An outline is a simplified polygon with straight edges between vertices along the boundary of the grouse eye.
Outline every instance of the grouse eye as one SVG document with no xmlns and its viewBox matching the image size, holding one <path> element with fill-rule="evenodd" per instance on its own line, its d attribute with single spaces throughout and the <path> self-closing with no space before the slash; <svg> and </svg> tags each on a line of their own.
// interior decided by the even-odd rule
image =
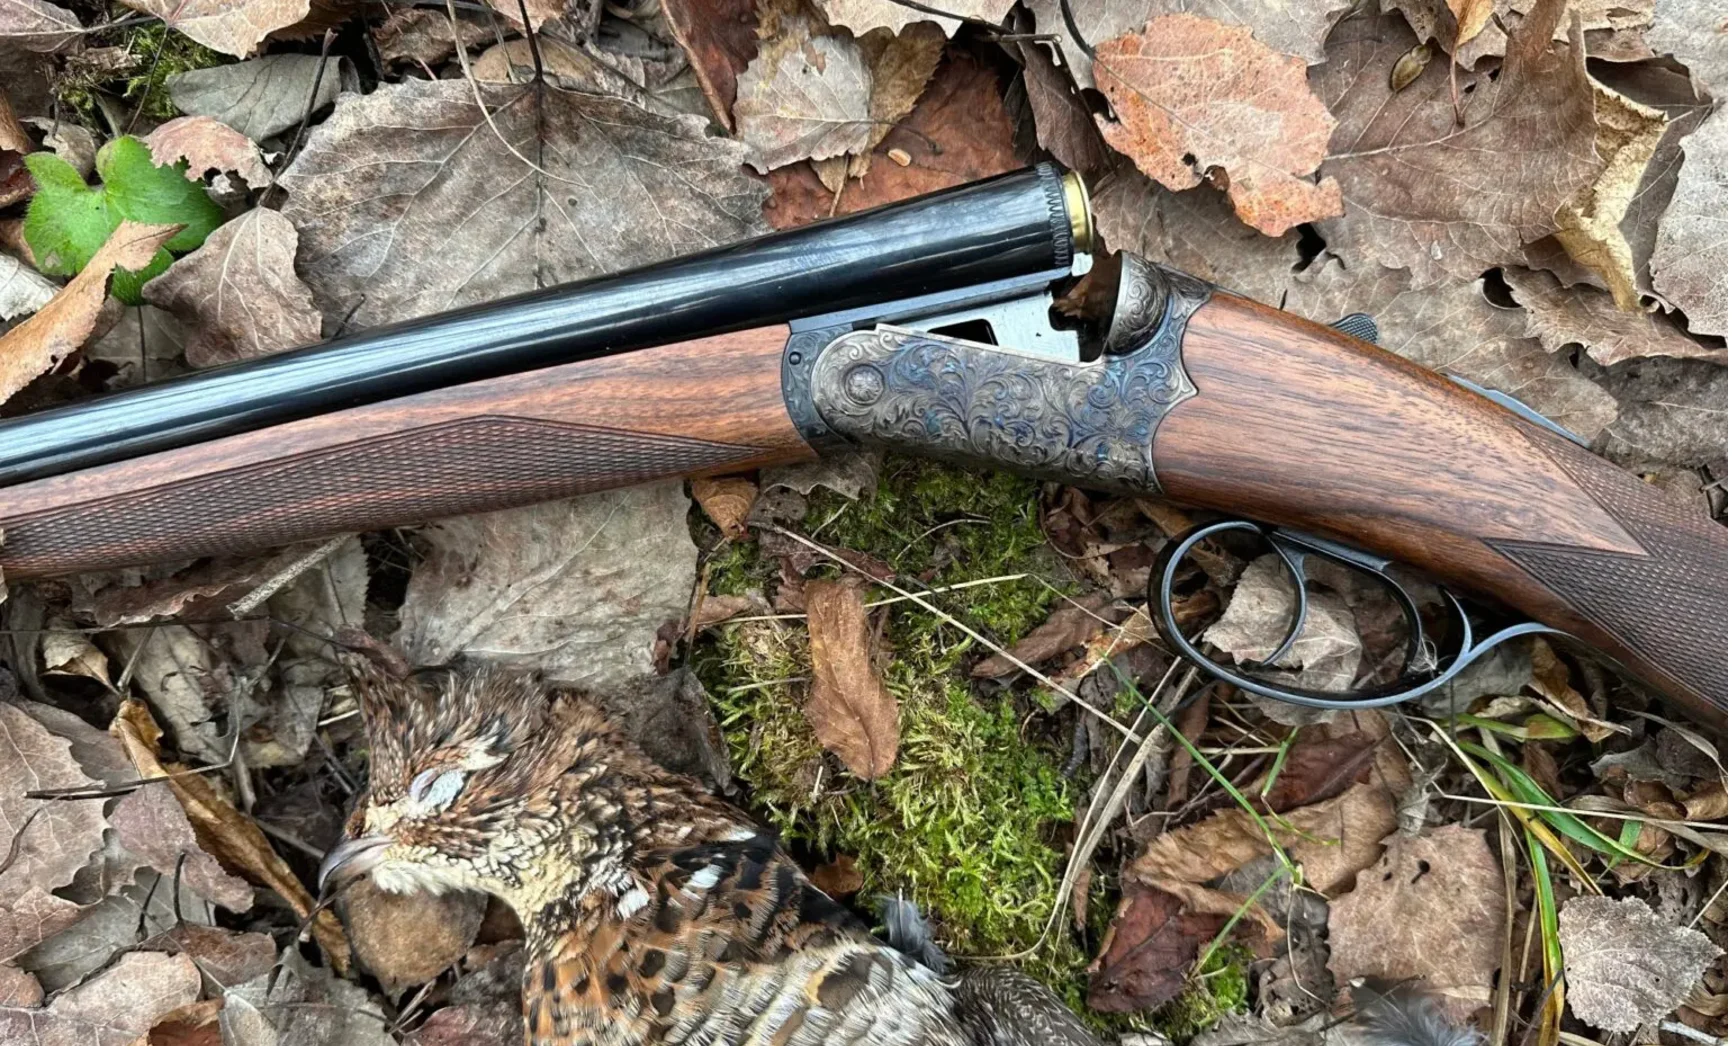
<svg viewBox="0 0 1732 1046">
<path fill-rule="evenodd" d="M 432 811 L 442 810 L 450 804 L 462 790 L 466 777 L 461 770 L 441 771 L 430 769 L 419 773 L 411 783 L 408 790 L 408 797 L 411 801 Z"/>
</svg>

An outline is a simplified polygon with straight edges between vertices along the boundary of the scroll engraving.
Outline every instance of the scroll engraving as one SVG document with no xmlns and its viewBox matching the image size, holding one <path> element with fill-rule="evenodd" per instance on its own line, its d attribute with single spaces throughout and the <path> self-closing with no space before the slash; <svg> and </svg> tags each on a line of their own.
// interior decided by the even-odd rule
<svg viewBox="0 0 1732 1046">
<path fill-rule="evenodd" d="M 1024 356 L 997 347 L 889 327 L 843 334 L 825 347 L 811 371 L 811 391 L 817 411 L 834 432 L 857 441 L 897 447 L 966 464 L 994 465 L 1061 482 L 1150 493 L 1160 490 L 1151 457 L 1155 431 L 1163 415 L 1197 391 L 1183 370 L 1180 351 L 1186 321 L 1209 297 L 1209 284 L 1126 256 L 1117 310 L 1107 344 L 1114 353 L 1088 364 L 1067 364 Z"/>
</svg>

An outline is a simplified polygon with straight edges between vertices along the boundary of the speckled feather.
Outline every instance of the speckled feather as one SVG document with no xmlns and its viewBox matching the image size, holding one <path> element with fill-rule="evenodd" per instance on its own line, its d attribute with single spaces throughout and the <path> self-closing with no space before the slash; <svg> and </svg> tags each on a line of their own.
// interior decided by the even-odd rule
<svg viewBox="0 0 1732 1046">
<path fill-rule="evenodd" d="M 523 1001 L 530 1046 L 615 1046 L 681 1042 L 775 1046 L 942 1046 L 1010 1042 L 958 1005 L 980 995 L 872 936 L 862 921 L 813 886 L 772 836 L 688 778 L 663 771 L 623 738 L 587 702 L 567 697 L 549 700 L 539 684 L 518 674 L 448 673 L 433 690 L 369 674 L 355 683 L 373 749 L 371 788 L 350 820 L 349 833 L 390 837 L 372 875 L 386 889 L 482 889 L 514 906 L 529 932 Z M 1019 995 L 1046 990 L 1026 978 L 1016 986 Z M 1048 991 L 1044 999 L 1074 1025 L 1075 1020 Z M 455 771 L 436 789 L 417 784 Z"/>
</svg>

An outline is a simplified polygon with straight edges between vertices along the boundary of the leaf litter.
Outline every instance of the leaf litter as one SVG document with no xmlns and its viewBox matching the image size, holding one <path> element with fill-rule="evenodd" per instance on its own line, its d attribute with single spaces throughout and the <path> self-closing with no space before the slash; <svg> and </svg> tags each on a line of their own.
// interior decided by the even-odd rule
<svg viewBox="0 0 1732 1046">
<path fill-rule="evenodd" d="M 1141 606 L 1150 562 L 1194 517 L 1177 508 L 946 471 L 890 458 L 664 485 L 244 558 L 13 586 L 0 608 L 0 718 L 37 778 L 1 790 L 0 1028 L 31 1028 L 39 1041 L 315 1041 L 514 1042 L 520 1039 L 511 927 L 474 899 L 350 900 L 312 925 L 319 952 L 294 947 L 314 868 L 366 771 L 339 648 L 402 646 L 404 665 L 498 659 L 592 691 L 652 754 L 774 820 L 839 895 L 907 892 L 956 951 L 1004 951 L 1092 1014 L 1096 1028 L 1210 1042 L 1320 1041 L 1324 1022 L 1381 1012 L 1354 979 L 1418 977 L 1425 994 L 1388 1004 L 1493 1026 L 1500 983 L 1518 1020 L 1561 991 L 1568 1030 L 1669 1022 L 1724 1036 L 1724 892 L 1724 774 L 1609 674 L 1562 647 L 1514 651 L 1417 710 L 1315 717 L 1183 681 Z M 1088 171 L 1103 238 L 1321 322 L 1364 310 L 1394 352 L 1518 396 L 1653 482 L 1711 509 L 1725 475 L 1724 230 L 1724 11 L 1711 4 L 1391 3 L 1383 16 L 1334 0 L 1288 4 L 1091 0 L 1048 1 L 921 8 L 875 0 L 766 5 L 711 0 L 578 12 L 531 4 L 534 48 L 508 3 L 493 30 L 467 14 L 455 40 L 445 12 L 359 12 L 384 60 L 310 54 L 328 15 L 274 0 L 217 0 L 160 14 L 233 62 L 141 74 L 133 29 L 77 8 L 20 0 L 0 8 L 0 45 L 33 53 L 3 93 L 17 119 L 0 142 L 0 187 L 0 373 L 13 410 L 640 264 L 1011 170 L 1047 154 Z M 1266 657 L 1284 633 L 1291 594 L 1265 558 L 1229 542 L 1187 568 L 1184 614 L 1226 658 Z M 1356 587 L 1325 577 L 1287 671 L 1327 685 L 1374 670 L 1396 638 Z M 1487 767 L 1520 771 L 1571 841 L 1611 838 L 1666 870 L 1612 852 L 1574 853 L 1592 883 L 1552 865 L 1553 937 L 1530 863 L 1485 841 L 1536 823 L 1494 808 Z M 1537 945 L 1562 947 L 1560 986 L 1504 946 L 1533 924 Z M 105 792 L 87 799 L 22 799 L 42 787 Z M 811 535 L 834 559 L 761 527 Z M 185 224 L 154 236 L 122 219 Z M 1423 715 L 1475 747 L 1445 745 Z M 1184 737 L 1158 729 L 1157 701 Z"/>
</svg>

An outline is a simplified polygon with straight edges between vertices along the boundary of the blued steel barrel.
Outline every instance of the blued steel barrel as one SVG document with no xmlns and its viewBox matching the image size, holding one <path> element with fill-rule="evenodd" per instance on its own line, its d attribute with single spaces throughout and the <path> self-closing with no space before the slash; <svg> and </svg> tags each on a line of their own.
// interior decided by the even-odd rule
<svg viewBox="0 0 1732 1046">
<path fill-rule="evenodd" d="M 400 324 L 358 332 L 318 345 L 209 370 L 145 387 L 0 422 L 0 487 L 356 405 L 515 372 L 1068 267 L 1089 236 L 1086 204 L 1072 175 L 1045 165 L 660 263 Z"/>
</svg>

